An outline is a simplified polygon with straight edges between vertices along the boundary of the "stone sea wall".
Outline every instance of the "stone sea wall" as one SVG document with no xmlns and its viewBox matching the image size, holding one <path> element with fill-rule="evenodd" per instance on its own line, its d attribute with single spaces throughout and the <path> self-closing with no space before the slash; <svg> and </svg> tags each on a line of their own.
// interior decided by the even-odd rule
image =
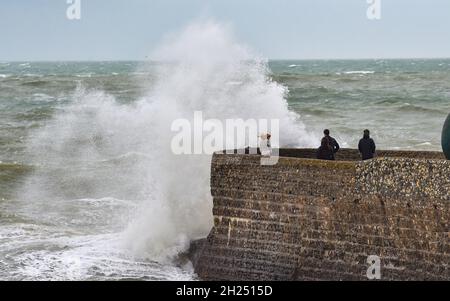
<svg viewBox="0 0 450 301">
<path fill-rule="evenodd" d="M 214 226 L 206 240 L 195 242 L 193 262 L 197 273 L 203 280 L 367 280 L 368 256 L 375 255 L 381 259 L 381 280 L 450 280 L 449 208 L 450 194 L 450 161 L 445 161 L 441 153 L 421 152 L 379 152 L 377 159 L 363 162 L 358 161 L 358 153 L 353 150 L 343 150 L 338 157 L 338 161 L 324 161 L 312 159 L 315 155 L 313 150 L 292 150 L 280 150 L 281 158 L 276 166 L 262 166 L 258 155 L 218 154 L 213 155 L 211 171 L 211 190 L 213 197 Z"/>
</svg>

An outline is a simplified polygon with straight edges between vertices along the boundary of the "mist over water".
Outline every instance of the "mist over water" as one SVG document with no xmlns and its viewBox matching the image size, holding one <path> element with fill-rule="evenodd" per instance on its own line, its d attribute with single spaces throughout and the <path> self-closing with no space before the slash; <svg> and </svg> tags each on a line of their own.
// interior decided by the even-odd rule
<svg viewBox="0 0 450 301">
<path fill-rule="evenodd" d="M 150 193 L 151 198 L 143 204 L 141 213 L 130 225 L 126 232 L 127 240 L 134 252 L 147 253 L 160 258 L 175 254 L 186 248 L 191 239 L 206 236 L 212 225 L 212 204 L 209 185 L 210 161 L 211 157 L 206 155 L 182 156 L 174 156 L 170 148 L 174 133 L 169 130 L 173 121 L 182 118 L 193 122 L 194 111 L 202 111 L 204 119 L 214 119 L 224 121 L 229 118 L 254 119 L 280 119 L 282 128 L 287 129 L 282 138 L 283 143 L 305 144 L 313 141 L 296 115 L 288 111 L 284 87 L 269 79 L 267 64 L 252 54 L 246 48 L 235 42 L 229 29 L 212 21 L 189 26 L 181 32 L 167 39 L 164 44 L 155 51 L 152 57 L 162 63 L 156 70 L 156 82 L 149 90 L 143 102 L 142 112 L 148 106 L 148 112 L 141 117 L 152 116 L 153 124 L 148 130 L 150 136 L 147 153 L 158 159 L 145 168 L 150 169 L 154 187 Z"/>
<path fill-rule="evenodd" d="M 202 111 L 204 119 L 280 119 L 280 144 L 295 146 L 313 146 L 318 138 L 308 133 L 298 114 L 288 110 L 287 88 L 271 79 L 268 63 L 234 40 L 231 29 L 214 22 L 192 23 L 181 31 L 170 36 L 153 52 L 152 57 L 157 63 L 142 64 L 135 69 L 140 95 L 122 99 L 104 90 L 106 83 L 101 77 L 110 72 L 104 67 L 98 75 L 85 71 L 72 76 L 80 78 L 96 77 L 97 84 L 91 81 L 87 85 L 80 79 L 72 89 L 66 77 L 72 74 L 49 75 L 45 78 L 31 74 L 32 80 L 21 78 L 21 84 L 36 90 L 57 81 L 67 86 L 65 94 L 53 96 L 46 93 L 35 93 L 34 102 L 38 97 L 51 105 L 43 120 L 34 120 L 25 116 L 28 135 L 22 139 L 26 147 L 16 155 L 32 170 L 16 182 L 15 196 L 0 203 L 2 218 L 0 226 L 0 279 L 190 279 L 194 277 L 188 267 L 175 267 L 174 261 L 179 253 L 186 250 L 191 239 L 206 236 L 212 225 L 212 201 L 210 195 L 209 178 L 211 157 L 206 155 L 175 156 L 170 149 L 171 141 L 175 134 L 171 130 L 172 121 L 181 118 L 192 120 L 195 111 Z M 116 70 L 107 76 L 122 77 Z M 122 90 L 118 95 L 127 95 Z"/>
</svg>

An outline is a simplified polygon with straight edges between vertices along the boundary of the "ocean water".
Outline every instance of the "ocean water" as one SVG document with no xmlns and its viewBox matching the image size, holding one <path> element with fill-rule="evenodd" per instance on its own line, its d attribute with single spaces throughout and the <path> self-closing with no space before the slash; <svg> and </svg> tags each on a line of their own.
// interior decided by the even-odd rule
<svg viewBox="0 0 450 301">
<path fill-rule="evenodd" d="M 211 200 L 209 193 L 209 156 L 175 156 L 170 153 L 171 120 L 181 117 L 192 118 L 194 110 L 202 110 L 206 118 L 277 118 L 281 120 L 281 145 L 317 147 L 323 128 L 329 128 L 344 147 L 355 147 L 363 129 L 370 128 L 380 149 L 440 150 L 440 131 L 450 108 L 450 60 L 445 60 L 265 61 L 235 41 L 227 30 L 216 24 L 207 26 L 192 26 L 180 32 L 176 39 L 158 47 L 154 54 L 159 60 L 173 63 L 140 62 L 0 62 L 0 280 L 197 280 L 189 263 L 180 256 L 192 239 L 205 236 L 212 225 Z"/>
<path fill-rule="evenodd" d="M 322 128 L 330 128 L 334 136 L 346 147 L 355 148 L 365 128 L 369 128 L 379 147 L 383 149 L 399 149 L 441 151 L 440 137 L 443 123 L 450 110 L 450 59 L 423 60 L 411 60 L 302 61 L 282 61 L 270 63 L 274 79 L 289 87 L 288 101 L 290 109 L 299 113 L 308 130 L 320 135 Z"/>
</svg>

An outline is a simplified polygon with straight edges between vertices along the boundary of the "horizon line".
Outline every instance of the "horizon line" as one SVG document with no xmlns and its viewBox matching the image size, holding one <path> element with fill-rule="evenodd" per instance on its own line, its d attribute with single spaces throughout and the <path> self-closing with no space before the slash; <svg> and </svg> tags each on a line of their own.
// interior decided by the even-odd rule
<svg viewBox="0 0 450 301">
<path fill-rule="evenodd" d="M 267 58 L 268 61 L 340 61 L 375 60 L 441 60 L 446 60 L 450 59 L 450 57 L 363 57 L 361 58 Z M 158 62 L 158 60 L 144 59 L 72 59 L 50 60 L 1 60 L 0 58 L 0 63 L 19 63 L 28 62 L 41 63 L 74 62 Z"/>
</svg>

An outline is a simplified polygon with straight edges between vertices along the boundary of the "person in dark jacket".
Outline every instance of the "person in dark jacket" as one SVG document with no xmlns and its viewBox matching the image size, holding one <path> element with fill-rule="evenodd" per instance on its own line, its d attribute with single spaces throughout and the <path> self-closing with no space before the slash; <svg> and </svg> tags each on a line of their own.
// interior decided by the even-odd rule
<svg viewBox="0 0 450 301">
<path fill-rule="evenodd" d="M 321 146 L 318 148 L 317 153 L 317 159 L 324 160 L 333 160 L 333 154 L 327 140 L 323 138 L 321 141 Z"/>
<path fill-rule="evenodd" d="M 370 136 L 370 131 L 366 129 L 364 132 L 364 136 L 363 137 L 359 142 L 358 148 L 361 154 L 362 160 L 366 160 L 373 159 L 375 154 L 376 148 L 375 142 L 374 141 Z"/>
<path fill-rule="evenodd" d="M 327 129 L 323 131 L 325 136 L 324 136 L 321 141 L 321 145 L 318 150 L 317 153 L 317 158 L 323 160 L 335 160 L 335 154 L 339 151 L 340 147 L 336 140 L 332 137 L 330 135 L 330 131 Z"/>
</svg>

